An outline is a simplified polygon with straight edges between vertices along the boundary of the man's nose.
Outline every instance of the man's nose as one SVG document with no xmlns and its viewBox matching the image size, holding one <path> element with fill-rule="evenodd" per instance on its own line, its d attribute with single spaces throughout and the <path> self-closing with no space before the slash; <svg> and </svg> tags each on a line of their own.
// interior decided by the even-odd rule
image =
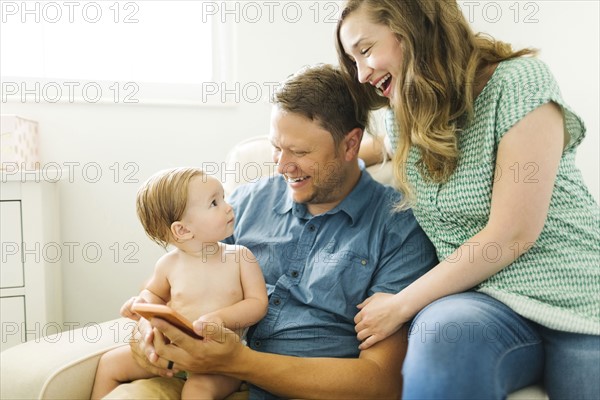
<svg viewBox="0 0 600 400">
<path fill-rule="evenodd" d="M 277 172 L 281 174 L 289 174 L 290 172 L 294 172 L 297 168 L 296 164 L 292 158 L 293 157 L 289 157 L 283 152 L 282 151 L 276 161 L 277 163 Z"/>
</svg>

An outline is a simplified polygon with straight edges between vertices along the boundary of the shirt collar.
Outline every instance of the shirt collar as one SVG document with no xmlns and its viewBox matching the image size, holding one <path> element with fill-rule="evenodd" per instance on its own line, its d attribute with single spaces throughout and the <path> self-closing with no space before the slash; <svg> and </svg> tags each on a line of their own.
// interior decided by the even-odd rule
<svg viewBox="0 0 600 400">
<path fill-rule="evenodd" d="M 273 209 L 276 213 L 281 214 L 285 214 L 289 212 L 295 205 L 305 207 L 303 204 L 299 204 L 294 202 L 290 194 L 289 189 L 286 182 L 282 175 L 278 175 L 274 178 L 278 180 L 277 185 L 284 185 L 285 189 L 282 191 L 282 195 L 280 196 L 280 200 L 274 205 Z M 297 210 L 301 207 L 296 207 Z"/>
<path fill-rule="evenodd" d="M 352 226 L 362 213 L 365 207 L 369 206 L 371 195 L 375 190 L 368 188 L 373 185 L 374 181 L 368 172 L 361 168 L 361 175 L 358 182 L 352 190 L 340 204 L 339 204 L 333 209 L 324 214 L 333 214 L 342 211 L 350 217 Z"/>
</svg>

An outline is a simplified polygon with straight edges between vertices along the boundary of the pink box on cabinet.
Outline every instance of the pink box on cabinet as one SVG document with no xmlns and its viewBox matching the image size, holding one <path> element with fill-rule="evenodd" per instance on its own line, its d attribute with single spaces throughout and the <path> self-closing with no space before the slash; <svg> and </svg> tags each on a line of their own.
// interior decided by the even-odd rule
<svg viewBox="0 0 600 400">
<path fill-rule="evenodd" d="M 39 168 L 40 157 L 39 156 L 39 142 L 38 123 L 15 115 L 0 115 L 0 122 L 1 137 L 0 142 L 0 169 L 7 169 L 9 164 L 13 169 L 15 164 L 21 169 L 34 169 Z"/>
</svg>

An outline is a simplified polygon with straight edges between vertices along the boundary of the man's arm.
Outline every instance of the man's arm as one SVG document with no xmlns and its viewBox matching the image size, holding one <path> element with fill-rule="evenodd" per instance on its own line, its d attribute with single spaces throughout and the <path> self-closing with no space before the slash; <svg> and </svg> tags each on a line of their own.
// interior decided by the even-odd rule
<svg viewBox="0 0 600 400">
<path fill-rule="evenodd" d="M 361 352 L 358 358 L 305 358 L 257 352 L 241 344 L 233 332 L 226 330 L 215 331 L 213 326 L 209 331 L 203 331 L 196 323 L 196 332 L 205 337 L 204 341 L 193 339 L 166 322 L 158 319 L 152 319 L 152 325 L 171 339 L 171 344 L 167 344 L 161 334 L 157 334 L 155 342 L 156 353 L 161 357 L 156 364 L 162 366 L 170 360 L 175 361 L 175 369 L 198 373 L 217 373 L 234 377 L 251 383 L 279 396 L 297 398 L 338 399 L 396 399 L 400 397 L 401 389 L 401 368 L 407 345 L 407 330 L 403 329 L 375 346 Z"/>
</svg>

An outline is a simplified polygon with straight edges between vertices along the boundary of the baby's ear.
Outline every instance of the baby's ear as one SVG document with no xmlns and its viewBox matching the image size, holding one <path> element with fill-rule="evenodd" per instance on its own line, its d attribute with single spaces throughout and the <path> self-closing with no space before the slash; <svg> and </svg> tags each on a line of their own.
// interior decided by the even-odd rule
<svg viewBox="0 0 600 400">
<path fill-rule="evenodd" d="M 193 236 L 192 232 L 180 221 L 176 221 L 171 224 L 171 232 L 176 241 L 182 241 L 191 239 Z"/>
</svg>

